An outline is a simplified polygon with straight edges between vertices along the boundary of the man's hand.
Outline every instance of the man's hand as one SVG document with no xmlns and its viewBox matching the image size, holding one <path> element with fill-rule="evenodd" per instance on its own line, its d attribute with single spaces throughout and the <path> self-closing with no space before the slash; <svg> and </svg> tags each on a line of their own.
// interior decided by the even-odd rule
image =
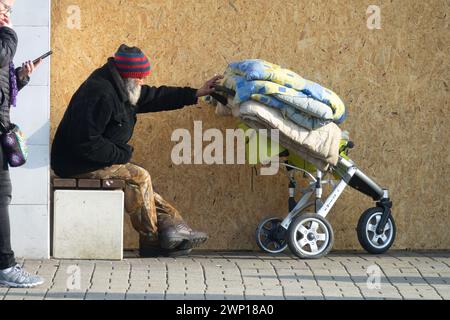
<svg viewBox="0 0 450 320">
<path fill-rule="evenodd" d="M 209 95 L 215 91 L 214 87 L 217 85 L 219 80 L 223 79 L 223 76 L 221 75 L 216 75 L 210 80 L 205 83 L 203 87 L 197 90 L 197 94 L 196 95 L 197 97 L 201 97 Z"/>
<path fill-rule="evenodd" d="M 35 64 L 34 64 L 30 61 L 23 63 L 22 67 L 18 73 L 20 80 L 24 80 L 28 78 L 34 71 L 37 66 L 43 61 L 41 60 L 40 60 Z"/>
</svg>

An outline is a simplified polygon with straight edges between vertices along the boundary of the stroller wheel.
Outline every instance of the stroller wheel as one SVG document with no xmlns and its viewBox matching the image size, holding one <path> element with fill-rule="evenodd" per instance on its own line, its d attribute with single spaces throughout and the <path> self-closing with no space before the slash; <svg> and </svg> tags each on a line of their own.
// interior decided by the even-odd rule
<svg viewBox="0 0 450 320">
<path fill-rule="evenodd" d="M 363 248 L 370 253 L 375 254 L 382 254 L 389 250 L 395 240 L 396 232 L 396 225 L 393 216 L 391 215 L 384 229 L 383 233 L 378 234 L 376 230 L 383 214 L 383 210 L 380 208 L 371 208 L 363 213 L 358 223 L 357 230 L 358 240 Z"/>
<path fill-rule="evenodd" d="M 288 232 L 288 244 L 291 251 L 297 256 L 302 259 L 317 259 L 322 257 L 329 253 L 333 245 L 334 239 L 333 229 L 328 221 L 320 215 L 307 213 L 299 216 L 291 223 Z"/>
<path fill-rule="evenodd" d="M 286 237 L 286 231 L 281 225 L 283 220 L 279 218 L 269 218 L 262 221 L 258 226 L 256 230 L 256 241 L 259 248 L 267 253 L 276 254 L 280 253 L 286 250 L 287 246 Z"/>
</svg>

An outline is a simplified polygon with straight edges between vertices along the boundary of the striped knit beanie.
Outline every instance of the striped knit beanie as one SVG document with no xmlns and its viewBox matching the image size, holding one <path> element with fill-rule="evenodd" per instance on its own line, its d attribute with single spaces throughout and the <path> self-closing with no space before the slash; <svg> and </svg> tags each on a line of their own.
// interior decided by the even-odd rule
<svg viewBox="0 0 450 320">
<path fill-rule="evenodd" d="M 118 50 L 115 55 L 114 63 L 120 75 L 124 78 L 143 78 L 149 75 L 151 71 L 151 67 L 149 61 L 143 52 L 139 48 L 135 47 L 129 47 L 123 44 Z"/>
</svg>

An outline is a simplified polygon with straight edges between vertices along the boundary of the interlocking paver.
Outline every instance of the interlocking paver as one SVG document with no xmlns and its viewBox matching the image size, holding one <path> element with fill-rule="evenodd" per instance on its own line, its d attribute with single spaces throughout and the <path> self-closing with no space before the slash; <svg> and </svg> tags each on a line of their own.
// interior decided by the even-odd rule
<svg viewBox="0 0 450 320">
<path fill-rule="evenodd" d="M 450 299 L 450 252 L 419 253 L 411 252 L 393 252 L 386 255 L 376 256 L 354 253 L 334 253 L 320 260 L 300 260 L 288 255 L 272 256 L 255 253 L 215 253 L 195 254 L 191 257 L 182 258 L 140 259 L 129 259 L 119 262 L 98 261 L 18 260 L 30 273 L 42 275 L 47 280 L 43 286 L 33 289 L 18 289 L 0 288 L 0 300 L 83 300 L 166 300 L 271 300 L 275 299 L 298 300 L 383 299 Z M 376 279 L 368 270 L 380 270 Z"/>
</svg>

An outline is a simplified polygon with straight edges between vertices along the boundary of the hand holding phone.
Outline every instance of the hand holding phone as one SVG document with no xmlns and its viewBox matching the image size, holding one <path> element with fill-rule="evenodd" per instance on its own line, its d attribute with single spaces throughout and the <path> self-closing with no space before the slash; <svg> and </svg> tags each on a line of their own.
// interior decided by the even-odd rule
<svg viewBox="0 0 450 320">
<path fill-rule="evenodd" d="M 21 69 L 20 69 L 18 74 L 19 78 L 23 80 L 24 79 L 31 77 L 30 76 L 34 71 L 34 70 L 42 61 L 44 59 L 51 55 L 54 52 L 50 51 L 49 51 L 33 61 L 28 61 L 23 64 Z"/>
<path fill-rule="evenodd" d="M 49 51 L 33 61 L 33 63 L 34 65 L 38 63 L 39 61 L 43 60 L 49 56 L 53 53 L 53 51 Z"/>
</svg>

